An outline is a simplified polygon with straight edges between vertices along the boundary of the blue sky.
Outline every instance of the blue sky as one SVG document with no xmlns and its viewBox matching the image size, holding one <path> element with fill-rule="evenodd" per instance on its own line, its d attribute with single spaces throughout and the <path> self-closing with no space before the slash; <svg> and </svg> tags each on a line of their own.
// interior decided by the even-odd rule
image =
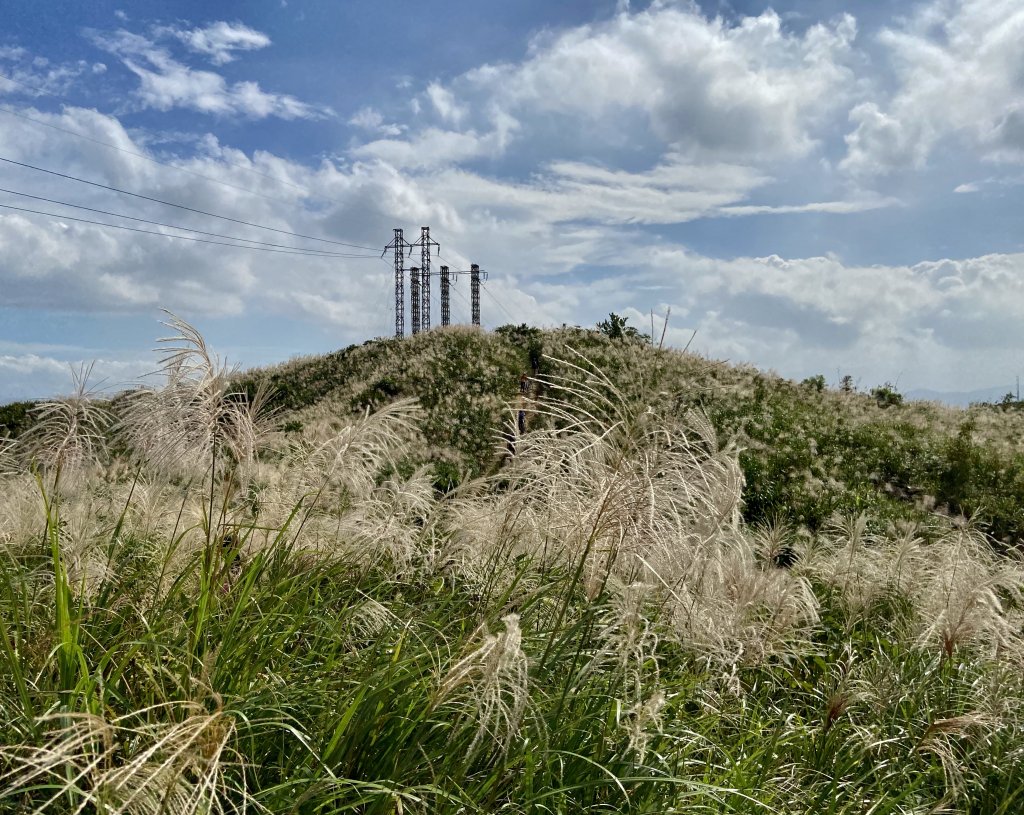
<svg viewBox="0 0 1024 815">
<path fill-rule="evenodd" d="M 1018 0 L 925 0 L 921 2 L 544 2 L 428 4 L 405 2 L 7 2 L 0 43 L 0 163 L 0 203 L 49 215 L 0 208 L 0 401 L 52 395 L 70 388 L 70 368 L 95 359 L 94 376 L 108 388 L 126 387 L 151 368 L 162 307 L 193 322 L 233 361 L 249 367 L 393 333 L 392 269 L 372 251 L 301 239 L 288 232 L 381 249 L 398 225 L 411 234 L 429 224 L 448 265 L 481 264 L 490 274 L 482 305 L 484 324 L 591 325 L 615 310 L 643 327 L 670 308 L 669 341 L 715 356 L 796 376 L 851 374 L 859 383 L 954 391 L 1008 385 L 1020 371 L 1024 278 L 1024 10 Z M 75 217 L 197 236 L 70 208 L 67 203 L 255 241 L 365 255 L 361 257 L 296 256 L 177 240 L 71 221 Z M 12 160 L 233 219 L 212 218 L 15 165 Z M 460 282 L 453 303 L 454 320 L 468 320 L 468 292 Z"/>
</svg>

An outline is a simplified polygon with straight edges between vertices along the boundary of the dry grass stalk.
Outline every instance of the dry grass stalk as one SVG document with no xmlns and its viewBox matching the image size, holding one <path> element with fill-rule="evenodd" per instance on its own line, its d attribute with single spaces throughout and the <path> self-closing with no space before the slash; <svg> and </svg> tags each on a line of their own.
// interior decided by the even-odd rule
<svg viewBox="0 0 1024 815">
<path fill-rule="evenodd" d="M 189 475 L 209 472 L 212 464 L 218 457 L 228 458 L 235 469 L 243 471 L 253 462 L 263 440 L 270 428 L 270 415 L 267 409 L 268 392 L 262 388 L 250 399 L 247 394 L 231 392 L 231 380 L 236 371 L 211 352 L 199 331 L 182 319 L 170 314 L 167 326 L 177 332 L 173 336 L 159 339 L 162 354 L 160 371 L 166 378 L 165 384 L 158 389 L 144 388 L 129 395 L 118 430 L 152 471 Z"/>
<path fill-rule="evenodd" d="M 88 714 L 50 716 L 39 724 L 58 724 L 41 746 L 0 746 L 0 756 L 8 768 L 0 778 L 0 788 L 10 791 L 38 788 L 45 797 L 32 812 L 101 812 L 110 815 L 162 815 L 169 812 L 200 815 L 244 812 L 247 805 L 246 791 L 232 786 L 227 777 L 228 747 L 235 729 L 231 718 L 223 713 L 209 713 L 197 706 L 182 705 L 177 711 L 163 710 L 171 721 L 154 724 L 145 721 L 158 708 L 108 720 Z"/>
<path fill-rule="evenodd" d="M 490 737 L 501 751 L 507 750 L 511 742 L 516 736 L 529 699 L 528 661 L 521 647 L 522 636 L 518 615 L 511 614 L 501 618 L 506 630 L 496 635 L 485 635 L 481 643 L 449 669 L 439 686 L 437 696 L 438 703 L 444 703 L 457 698 L 462 706 L 468 709 L 479 725 L 469 751 L 474 750 L 485 737 Z"/>
<path fill-rule="evenodd" d="M 41 403 L 34 410 L 35 422 L 15 446 L 24 460 L 66 481 L 102 461 L 106 448 L 107 433 L 111 423 L 111 415 L 107 407 L 98 402 L 89 385 L 92 365 L 73 372 L 74 388 L 71 396 Z"/>
</svg>

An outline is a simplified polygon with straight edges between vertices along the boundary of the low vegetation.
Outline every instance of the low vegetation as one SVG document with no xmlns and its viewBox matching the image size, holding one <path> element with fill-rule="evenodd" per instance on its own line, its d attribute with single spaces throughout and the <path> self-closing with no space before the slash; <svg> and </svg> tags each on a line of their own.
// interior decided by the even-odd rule
<svg viewBox="0 0 1024 815">
<path fill-rule="evenodd" d="M 1021 606 L 1019 412 L 982 407 L 966 412 L 829 390 L 650 346 L 627 332 L 506 328 L 492 335 L 459 328 L 373 343 L 243 376 L 224 367 L 191 326 L 173 320 L 174 337 L 162 343 L 165 384 L 98 403 L 86 394 L 34 407 L 0 454 L 0 812 L 572 813 L 579 812 L 1014 813 L 1024 804 L 1024 647 Z"/>
</svg>

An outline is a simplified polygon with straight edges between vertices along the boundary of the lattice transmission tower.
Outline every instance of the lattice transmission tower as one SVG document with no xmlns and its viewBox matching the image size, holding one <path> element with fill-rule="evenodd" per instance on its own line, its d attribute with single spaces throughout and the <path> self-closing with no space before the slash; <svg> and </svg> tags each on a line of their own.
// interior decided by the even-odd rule
<svg viewBox="0 0 1024 815">
<path fill-rule="evenodd" d="M 471 321 L 474 326 L 480 326 L 480 294 L 481 274 L 486 280 L 486 273 L 481 270 L 478 264 L 471 264 L 470 270 L 471 292 Z"/>
<path fill-rule="evenodd" d="M 420 247 L 421 260 L 420 269 L 420 330 L 430 330 L 430 277 L 431 247 L 440 248 L 438 243 L 430 238 L 430 226 L 422 226 L 419 240 L 410 245 L 410 253 L 412 247 Z"/>
<path fill-rule="evenodd" d="M 400 338 L 404 337 L 405 323 L 404 272 L 404 266 L 405 252 L 411 247 L 404 238 L 403 229 L 395 227 L 393 240 L 385 248 L 381 258 L 389 250 L 393 250 L 394 254 L 395 316 L 395 337 Z"/>
<path fill-rule="evenodd" d="M 440 265 L 440 286 L 441 308 L 441 326 L 450 326 L 450 292 L 451 278 L 448 265 Z"/>
<path fill-rule="evenodd" d="M 414 336 L 419 333 L 421 329 L 421 302 L 420 279 L 420 268 L 414 266 L 409 269 L 410 277 L 410 302 L 411 332 Z"/>
</svg>

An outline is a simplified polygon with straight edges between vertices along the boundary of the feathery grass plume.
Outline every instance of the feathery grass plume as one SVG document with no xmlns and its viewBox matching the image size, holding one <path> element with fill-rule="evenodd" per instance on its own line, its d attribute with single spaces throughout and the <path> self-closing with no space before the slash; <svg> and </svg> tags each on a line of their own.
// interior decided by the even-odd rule
<svg viewBox="0 0 1024 815">
<path fill-rule="evenodd" d="M 493 480 L 501 484 L 492 497 L 455 499 L 448 523 L 472 560 L 474 546 L 478 563 L 506 548 L 540 561 L 564 564 L 578 573 L 590 597 L 596 597 L 613 579 L 627 586 L 636 582 L 657 586 L 651 601 L 665 603 L 678 640 L 729 664 L 743 654 L 754 660 L 777 650 L 788 637 L 802 634 L 817 618 L 817 602 L 806 579 L 772 567 L 762 568 L 740 523 L 739 510 L 742 478 L 734 450 L 720 448 L 708 419 L 690 412 L 683 421 L 660 415 L 649 405 L 628 400 L 603 373 L 584 362 L 565 364 L 570 374 L 545 379 L 550 389 L 562 395 L 560 400 L 550 399 L 537 411 L 549 423 L 518 437 L 513 459 Z"/>
<path fill-rule="evenodd" d="M 886 535 L 868 534 L 864 515 L 841 520 L 831 527 L 830 551 L 812 564 L 799 564 L 797 569 L 838 588 L 849 613 L 859 617 L 886 596 L 908 601 L 914 613 L 917 637 L 920 643 L 937 643 L 944 658 L 950 658 L 958 647 L 971 645 L 984 647 L 993 655 L 1001 653 L 1016 659 L 1024 655 L 1024 640 L 1019 632 L 1024 583 L 1024 565 L 1014 552 L 996 553 L 983 534 L 971 523 L 950 526 L 938 539 L 928 543 L 915 526 L 892 530 Z"/>
<path fill-rule="evenodd" d="M 16 446 L 23 458 L 52 475 L 58 480 L 76 476 L 86 468 L 100 462 L 106 450 L 106 435 L 111 423 L 110 410 L 98 401 L 89 384 L 92 368 L 91 364 L 72 371 L 74 387 L 71 396 L 41 403 L 33 409 L 35 421 Z"/>
<path fill-rule="evenodd" d="M 917 749 L 935 755 L 940 761 L 945 778 L 946 793 L 943 801 L 951 803 L 964 794 L 966 785 L 965 770 L 968 763 L 966 758 L 979 741 L 985 738 L 992 730 L 994 723 L 991 718 L 983 713 L 975 711 L 956 716 L 937 719 L 929 725 Z"/>
<path fill-rule="evenodd" d="M 168 312 L 169 318 L 165 325 L 176 333 L 172 336 L 159 339 L 161 356 L 159 372 L 167 379 L 159 389 L 144 388 L 133 392 L 127 397 L 119 429 L 137 455 L 153 470 L 175 474 L 193 475 L 209 472 L 218 459 L 230 461 L 232 472 L 244 471 L 253 461 L 265 436 L 270 431 L 269 393 L 265 387 L 259 387 L 253 397 L 231 390 L 232 376 L 237 373 L 208 348 L 200 332 L 187 322 Z"/>
<path fill-rule="evenodd" d="M 44 717 L 39 724 L 61 723 L 58 728 L 49 732 L 42 746 L 1 746 L 0 798 L 32 802 L 33 812 L 68 811 L 76 813 L 100 812 L 112 815 L 162 815 L 169 812 L 200 815 L 245 812 L 249 795 L 229 778 L 228 746 L 235 732 L 232 718 L 220 712 L 211 714 L 196 705 L 181 705 L 172 710 L 159 707 L 108 720 L 92 714 L 81 714 Z M 151 722 L 152 717 L 163 712 L 167 721 Z"/>
<path fill-rule="evenodd" d="M 331 545 L 336 553 L 364 566 L 385 563 L 389 573 L 397 578 L 409 574 L 419 561 L 429 567 L 440 558 L 434 548 L 430 548 L 431 526 L 427 521 L 434 509 L 433 487 L 429 467 L 423 467 L 414 472 L 409 478 L 388 480 L 356 502 L 335 521 L 328 516 L 320 524 L 325 532 L 331 532 Z"/>
<path fill-rule="evenodd" d="M 658 690 L 650 698 L 637 700 L 624 714 L 617 714 L 620 727 L 624 727 L 629 735 L 628 750 L 635 754 L 637 762 L 642 764 L 645 760 L 651 737 L 663 733 L 662 711 L 667 701 L 664 691 Z"/>
<path fill-rule="evenodd" d="M 1022 605 L 1022 588 L 1024 584 L 1024 570 L 1019 556 L 995 553 L 984 535 L 974 525 L 968 524 L 951 530 L 927 550 L 917 582 L 917 600 L 922 622 L 921 641 L 938 641 L 944 658 L 950 658 L 957 649 L 973 645 L 985 648 L 993 656 L 1004 654 L 1018 660 L 1024 653 L 1024 641 L 1021 634 L 1019 610 Z M 1006 601 L 1019 611 L 1014 617 L 1007 611 Z"/>
<path fill-rule="evenodd" d="M 418 432 L 415 423 L 422 413 L 415 399 L 404 399 L 392 403 L 372 414 L 368 411 L 357 419 L 344 424 L 327 439 L 315 441 L 306 449 L 301 462 L 303 485 L 306 489 L 322 495 L 321 503 L 327 505 L 332 494 L 341 504 L 349 504 L 354 500 L 365 498 L 376 486 L 379 477 L 396 469 L 396 456 Z"/>
<path fill-rule="evenodd" d="M 888 579 L 890 555 L 883 538 L 869 533 L 867 529 L 867 515 L 861 514 L 835 518 L 826 529 L 824 557 L 801 565 L 799 570 L 807 574 L 814 570 L 817 576 L 839 589 L 848 611 L 855 616 L 863 614 L 873 602 L 891 590 Z"/>
<path fill-rule="evenodd" d="M 513 479 L 521 489 L 554 508 L 555 534 L 568 560 L 585 557 L 587 574 L 600 580 L 614 572 L 627 583 L 654 569 L 662 578 L 679 567 L 680 539 L 695 543 L 736 524 L 742 480 L 734 455 L 719 450 L 709 423 L 692 413 L 684 425 L 655 413 L 649 406 L 628 403 L 606 375 L 582 364 L 563 363 L 573 376 L 546 378 L 548 388 L 562 395 L 561 401 L 549 400 L 538 410 L 554 427 L 532 431 L 518 440 L 515 458 L 502 477 Z"/>
<path fill-rule="evenodd" d="M 0 500 L 0 544 L 6 545 L 11 553 L 20 553 L 39 546 L 39 486 L 29 474 L 23 474 L 6 478 L 3 484 L 3 500 Z"/>
<path fill-rule="evenodd" d="M 608 607 L 597 616 L 599 626 L 596 636 L 602 646 L 591 662 L 595 667 L 611 663 L 621 675 L 627 699 L 635 704 L 643 704 L 646 683 L 657 686 L 659 670 L 657 651 L 660 640 L 655 621 L 657 609 L 652 607 L 652 600 L 657 600 L 659 593 L 655 585 L 640 583 L 622 585 L 616 579 L 608 583 Z"/>
<path fill-rule="evenodd" d="M 669 612 L 673 622 L 673 631 L 680 644 L 725 665 L 741 662 L 758 662 L 770 655 L 791 650 L 795 642 L 805 637 L 818 619 L 818 603 L 807 579 L 779 569 L 758 564 L 753 543 L 746 534 L 738 533 L 718 536 L 712 543 L 692 550 L 691 569 L 670 586 Z"/>
<path fill-rule="evenodd" d="M 501 618 L 506 630 L 496 635 L 484 634 L 483 642 L 451 667 L 440 683 L 436 700 L 440 704 L 457 701 L 479 725 L 470 747 L 471 752 L 487 737 L 491 738 L 501 751 L 507 751 L 517 734 L 529 700 L 528 660 L 521 646 L 522 637 L 518 615 L 511 614 Z"/>
</svg>

